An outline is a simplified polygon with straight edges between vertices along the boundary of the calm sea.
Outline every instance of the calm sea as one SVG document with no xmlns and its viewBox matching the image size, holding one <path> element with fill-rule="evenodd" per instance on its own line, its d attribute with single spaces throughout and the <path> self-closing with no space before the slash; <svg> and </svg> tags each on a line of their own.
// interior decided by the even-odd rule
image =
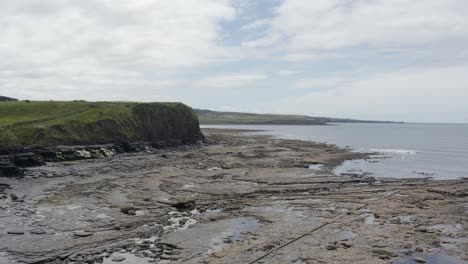
<svg viewBox="0 0 468 264">
<path fill-rule="evenodd" d="M 327 126 L 308 126 L 232 125 L 201 126 L 208 128 L 231 128 L 264 130 L 259 134 L 269 134 L 279 138 L 307 140 L 318 142 L 324 142 L 342 147 L 350 147 L 355 151 L 380 153 L 368 161 L 360 160 L 349 161 L 336 169 L 335 173 L 339 174 L 348 172 L 369 173 L 376 177 L 413 178 L 433 177 L 435 179 L 453 179 L 463 177 L 468 177 L 468 124 L 335 124 Z"/>
</svg>

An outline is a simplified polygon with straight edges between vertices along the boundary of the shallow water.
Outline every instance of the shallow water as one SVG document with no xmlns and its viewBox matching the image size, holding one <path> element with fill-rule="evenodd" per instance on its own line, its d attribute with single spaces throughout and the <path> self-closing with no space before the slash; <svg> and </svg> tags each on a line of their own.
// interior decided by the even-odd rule
<svg viewBox="0 0 468 264">
<path fill-rule="evenodd" d="M 424 258 L 426 262 L 424 263 L 429 264 L 467 264 L 468 262 L 466 261 L 461 260 L 455 257 L 443 254 L 425 254 L 422 253 L 418 254 L 414 254 L 403 260 L 400 260 L 393 263 L 394 264 L 410 264 L 417 263 L 414 261 L 414 257 L 420 257 Z"/>
<path fill-rule="evenodd" d="M 335 144 L 340 147 L 349 147 L 355 151 L 366 152 L 378 152 L 374 159 L 365 161 L 350 161 L 335 170 L 337 174 L 349 172 L 363 173 L 368 172 L 377 177 L 410 178 L 422 178 L 431 177 L 435 179 L 453 179 L 463 177 L 468 177 L 468 124 L 337 124 L 326 126 L 278 126 L 268 125 L 202 126 L 202 128 L 231 128 L 263 130 L 260 134 L 269 134 L 279 138 L 307 140 Z"/>
</svg>

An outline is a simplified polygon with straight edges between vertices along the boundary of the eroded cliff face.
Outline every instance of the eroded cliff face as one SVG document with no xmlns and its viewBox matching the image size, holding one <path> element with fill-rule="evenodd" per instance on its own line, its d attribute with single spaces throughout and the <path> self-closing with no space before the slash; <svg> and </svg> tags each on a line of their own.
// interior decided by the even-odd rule
<svg viewBox="0 0 468 264">
<path fill-rule="evenodd" d="M 103 103 L 98 105 L 80 113 L 58 120 L 36 120 L 15 125 L 0 127 L 0 176 L 16 176 L 21 174 L 21 167 L 42 165 L 44 161 L 59 161 L 95 158 L 112 156 L 116 153 L 146 151 L 159 148 L 172 147 L 200 142 L 205 138 L 200 130 L 198 119 L 190 107 L 180 103 Z"/>
<path fill-rule="evenodd" d="M 182 104 L 166 105 L 161 106 L 161 105 L 148 103 L 150 104 L 141 104 L 137 105 L 132 108 L 133 115 L 136 121 L 136 125 L 137 137 L 143 140 L 155 141 L 174 140 L 183 140 L 202 139 L 203 136 L 200 130 L 198 119 L 192 110 L 192 109 Z"/>
<path fill-rule="evenodd" d="M 197 116 L 193 113 L 191 108 L 181 103 L 100 103 L 94 104 L 90 103 L 90 107 L 81 112 L 77 112 L 68 116 L 47 120 L 39 119 L 1 127 L 0 149 L 7 150 L 26 146 L 31 147 L 57 146 L 68 145 L 85 145 L 115 143 L 138 141 L 148 141 L 152 142 L 165 141 L 187 141 L 202 140 L 203 136 L 200 130 Z"/>
</svg>

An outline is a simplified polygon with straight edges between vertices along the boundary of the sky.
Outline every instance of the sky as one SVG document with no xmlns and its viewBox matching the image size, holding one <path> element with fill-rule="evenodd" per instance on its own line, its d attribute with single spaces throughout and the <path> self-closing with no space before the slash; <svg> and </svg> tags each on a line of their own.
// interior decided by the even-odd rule
<svg viewBox="0 0 468 264">
<path fill-rule="evenodd" d="M 32 100 L 145 101 L 179 101 L 196 108 L 229 111 L 304 115 L 413 122 L 437 122 L 468 123 L 468 0 L 162 0 L 1 0 L 0 8 L 0 93 L 7 96 Z"/>
</svg>

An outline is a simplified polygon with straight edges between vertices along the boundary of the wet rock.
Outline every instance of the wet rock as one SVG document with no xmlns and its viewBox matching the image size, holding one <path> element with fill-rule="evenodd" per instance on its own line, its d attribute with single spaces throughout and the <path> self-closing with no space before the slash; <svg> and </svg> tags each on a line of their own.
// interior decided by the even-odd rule
<svg viewBox="0 0 468 264">
<path fill-rule="evenodd" d="M 342 241 L 338 243 L 338 245 L 344 247 L 344 248 L 348 248 L 352 247 L 352 243 L 348 241 Z"/>
<path fill-rule="evenodd" d="M 24 171 L 18 167 L 6 157 L 0 157 L 0 177 L 21 177 L 24 175 Z"/>
<path fill-rule="evenodd" d="M 422 252 L 425 250 L 421 247 L 419 246 L 415 248 L 415 251 L 418 252 Z"/>
<path fill-rule="evenodd" d="M 44 230 L 41 230 L 38 229 L 30 231 L 31 234 L 40 235 L 48 233 Z"/>
<path fill-rule="evenodd" d="M 8 234 L 17 235 L 24 235 L 25 231 L 20 229 L 17 229 L 13 230 L 8 230 L 7 232 Z"/>
<path fill-rule="evenodd" d="M 417 263 L 426 263 L 426 260 L 424 258 L 420 257 L 414 257 L 414 259 L 413 260 Z"/>
<path fill-rule="evenodd" d="M 29 153 L 24 153 L 14 154 L 10 156 L 11 161 L 17 166 L 20 167 L 29 167 L 45 165 L 45 162 L 42 156 L 36 154 L 32 152 L 27 152 Z"/>
<path fill-rule="evenodd" d="M 373 253 L 381 256 L 388 257 L 395 257 L 398 255 L 396 254 L 395 253 L 385 249 L 375 249 L 371 252 Z"/>
<path fill-rule="evenodd" d="M 18 196 L 15 194 L 10 194 L 10 196 L 13 201 L 17 201 L 18 200 Z"/>
<path fill-rule="evenodd" d="M 74 232 L 73 235 L 76 237 L 88 237 L 93 235 L 94 234 L 93 232 L 83 231 L 76 231 L 78 232 Z"/>
<path fill-rule="evenodd" d="M 171 255 L 163 254 L 160 256 L 160 259 L 165 260 L 171 259 L 173 257 Z"/>
<path fill-rule="evenodd" d="M 416 228 L 415 227 L 415 231 L 420 232 L 425 232 L 423 233 L 428 232 L 428 228 L 426 227 L 421 226 Z"/>
<path fill-rule="evenodd" d="M 113 228 L 115 230 L 121 230 L 122 227 L 121 226 L 117 224 L 118 225 L 114 225 Z"/>
<path fill-rule="evenodd" d="M 114 262 L 121 262 L 125 260 L 126 258 L 123 256 L 114 256 L 111 260 Z"/>
<path fill-rule="evenodd" d="M 136 208 L 132 206 L 123 206 L 125 207 L 121 207 L 120 210 L 123 213 L 129 215 L 133 215 L 137 214 L 134 212 L 136 212 Z"/>
<path fill-rule="evenodd" d="M 195 201 L 191 199 L 185 198 L 178 198 L 172 206 L 178 209 L 185 210 L 191 209 L 195 208 Z"/>
</svg>

